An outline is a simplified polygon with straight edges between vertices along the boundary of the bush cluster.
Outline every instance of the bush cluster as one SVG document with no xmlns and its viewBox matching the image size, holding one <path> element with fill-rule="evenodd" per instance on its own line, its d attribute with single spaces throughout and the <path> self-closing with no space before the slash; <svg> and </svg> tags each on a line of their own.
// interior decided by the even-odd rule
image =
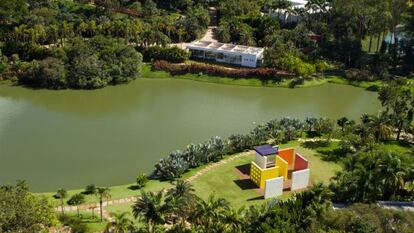
<svg viewBox="0 0 414 233">
<path fill-rule="evenodd" d="M 345 76 L 348 80 L 353 81 L 371 81 L 375 80 L 375 78 L 370 71 L 366 70 L 363 70 L 355 68 L 352 68 L 345 71 Z"/>
<path fill-rule="evenodd" d="M 142 59 L 142 55 L 133 48 L 117 40 L 103 37 L 95 37 L 87 41 L 80 38 L 76 38 L 70 41 L 64 49 L 56 49 L 52 50 L 51 56 L 41 60 L 34 60 L 27 64 L 19 78 L 19 84 L 39 88 L 59 89 L 68 88 L 91 89 L 100 88 L 105 86 L 128 82 L 139 77 Z"/>
<path fill-rule="evenodd" d="M 181 49 L 177 47 L 166 47 L 155 46 L 151 47 L 138 47 L 137 50 L 142 53 L 144 62 L 150 62 L 159 60 L 163 60 L 174 63 L 181 63 L 189 59 L 190 55 L 190 53 L 185 50 Z"/>
<path fill-rule="evenodd" d="M 173 152 L 166 158 L 161 159 L 155 166 L 153 176 L 162 179 L 172 179 L 180 177 L 187 169 L 197 167 L 203 164 L 222 159 L 224 154 L 232 154 L 241 152 L 254 146 L 266 143 L 270 138 L 276 143 L 281 143 L 290 141 L 299 137 L 305 131 L 315 134 L 331 133 L 334 128 L 334 124 L 332 120 L 321 118 L 307 118 L 305 121 L 291 118 L 283 118 L 279 120 L 272 120 L 256 127 L 249 134 L 234 134 L 225 140 L 218 137 L 214 137 L 203 143 L 188 145 L 186 149 L 182 151 L 178 150 Z"/>
<path fill-rule="evenodd" d="M 214 76 L 228 77 L 236 79 L 245 78 L 258 78 L 264 81 L 268 81 L 272 80 L 278 82 L 283 80 L 281 79 L 293 78 L 294 74 L 271 68 L 261 68 L 251 69 L 245 68 L 231 69 L 215 65 L 201 64 L 194 63 L 192 64 L 172 64 L 166 61 L 159 60 L 153 63 L 153 70 L 159 70 L 166 71 L 174 75 L 181 75 L 189 73 L 198 74 L 206 74 Z"/>
</svg>

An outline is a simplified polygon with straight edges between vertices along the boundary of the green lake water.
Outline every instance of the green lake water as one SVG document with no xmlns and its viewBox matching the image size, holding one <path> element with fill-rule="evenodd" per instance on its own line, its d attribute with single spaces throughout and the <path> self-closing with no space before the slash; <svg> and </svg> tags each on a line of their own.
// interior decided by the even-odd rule
<svg viewBox="0 0 414 233">
<path fill-rule="evenodd" d="M 309 116 L 321 116 L 335 118 L 345 116 L 357 120 L 362 113 L 376 113 L 380 107 L 376 93 L 350 86 L 329 84 L 316 87 L 295 89 L 246 87 L 210 84 L 184 80 L 158 79 L 142 79 L 126 85 L 116 86 L 93 91 L 71 90 L 54 91 L 48 90 L 34 90 L 6 85 L 0 85 L 0 184 L 11 183 L 18 179 L 27 180 L 33 191 L 53 191 L 59 188 L 83 188 L 86 184 L 109 185 L 132 183 L 139 172 L 150 173 L 155 163 L 170 152 L 184 147 L 188 144 L 194 142 L 198 143 L 216 135 L 225 137 L 233 133 L 250 131 L 256 123 L 262 123 L 274 118 L 286 116 L 302 118 Z"/>
</svg>

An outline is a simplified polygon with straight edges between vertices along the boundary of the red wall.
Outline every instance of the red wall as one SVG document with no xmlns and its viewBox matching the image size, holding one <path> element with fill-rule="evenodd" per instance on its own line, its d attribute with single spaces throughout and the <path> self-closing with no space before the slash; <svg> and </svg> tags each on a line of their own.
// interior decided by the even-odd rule
<svg viewBox="0 0 414 233">
<path fill-rule="evenodd" d="M 300 154 L 296 153 L 295 158 L 295 162 L 294 169 L 295 171 L 300 170 L 307 169 L 308 167 L 308 160 L 307 160 L 302 156 Z"/>
</svg>

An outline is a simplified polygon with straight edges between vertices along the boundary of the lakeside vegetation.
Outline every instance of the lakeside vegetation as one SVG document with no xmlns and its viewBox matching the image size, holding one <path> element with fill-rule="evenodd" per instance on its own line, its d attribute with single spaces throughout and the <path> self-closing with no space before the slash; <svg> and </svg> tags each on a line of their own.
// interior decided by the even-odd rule
<svg viewBox="0 0 414 233">
<path fill-rule="evenodd" d="M 378 90 L 385 84 L 380 81 L 348 81 L 345 77 L 336 75 L 332 75 L 309 77 L 303 80 L 303 83 L 299 83 L 292 85 L 295 80 L 283 80 L 279 82 L 275 82 L 271 81 L 264 82 L 258 78 L 240 78 L 234 79 L 234 78 L 214 76 L 203 74 L 192 74 L 176 75 L 172 75 L 167 72 L 163 71 L 153 71 L 150 64 L 144 64 L 142 68 L 142 78 L 153 79 L 180 79 L 197 81 L 202 82 L 220 84 L 241 86 L 264 87 L 297 88 L 308 87 L 312 87 L 322 85 L 328 83 L 347 85 L 350 85 L 370 90 Z M 410 85 L 412 88 L 414 93 L 414 86 Z"/>
</svg>

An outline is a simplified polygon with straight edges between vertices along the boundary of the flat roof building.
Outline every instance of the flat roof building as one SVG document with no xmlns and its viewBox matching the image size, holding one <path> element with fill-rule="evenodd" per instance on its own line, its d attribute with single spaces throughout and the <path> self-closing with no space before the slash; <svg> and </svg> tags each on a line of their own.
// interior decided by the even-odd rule
<svg viewBox="0 0 414 233">
<path fill-rule="evenodd" d="M 192 53 L 192 57 L 200 59 L 213 61 L 215 62 L 224 63 L 243 66 L 250 67 L 255 67 L 260 66 L 263 60 L 263 56 L 264 50 L 263 48 L 247 46 L 215 42 L 203 41 L 196 41 L 186 45 L 186 48 Z"/>
</svg>

